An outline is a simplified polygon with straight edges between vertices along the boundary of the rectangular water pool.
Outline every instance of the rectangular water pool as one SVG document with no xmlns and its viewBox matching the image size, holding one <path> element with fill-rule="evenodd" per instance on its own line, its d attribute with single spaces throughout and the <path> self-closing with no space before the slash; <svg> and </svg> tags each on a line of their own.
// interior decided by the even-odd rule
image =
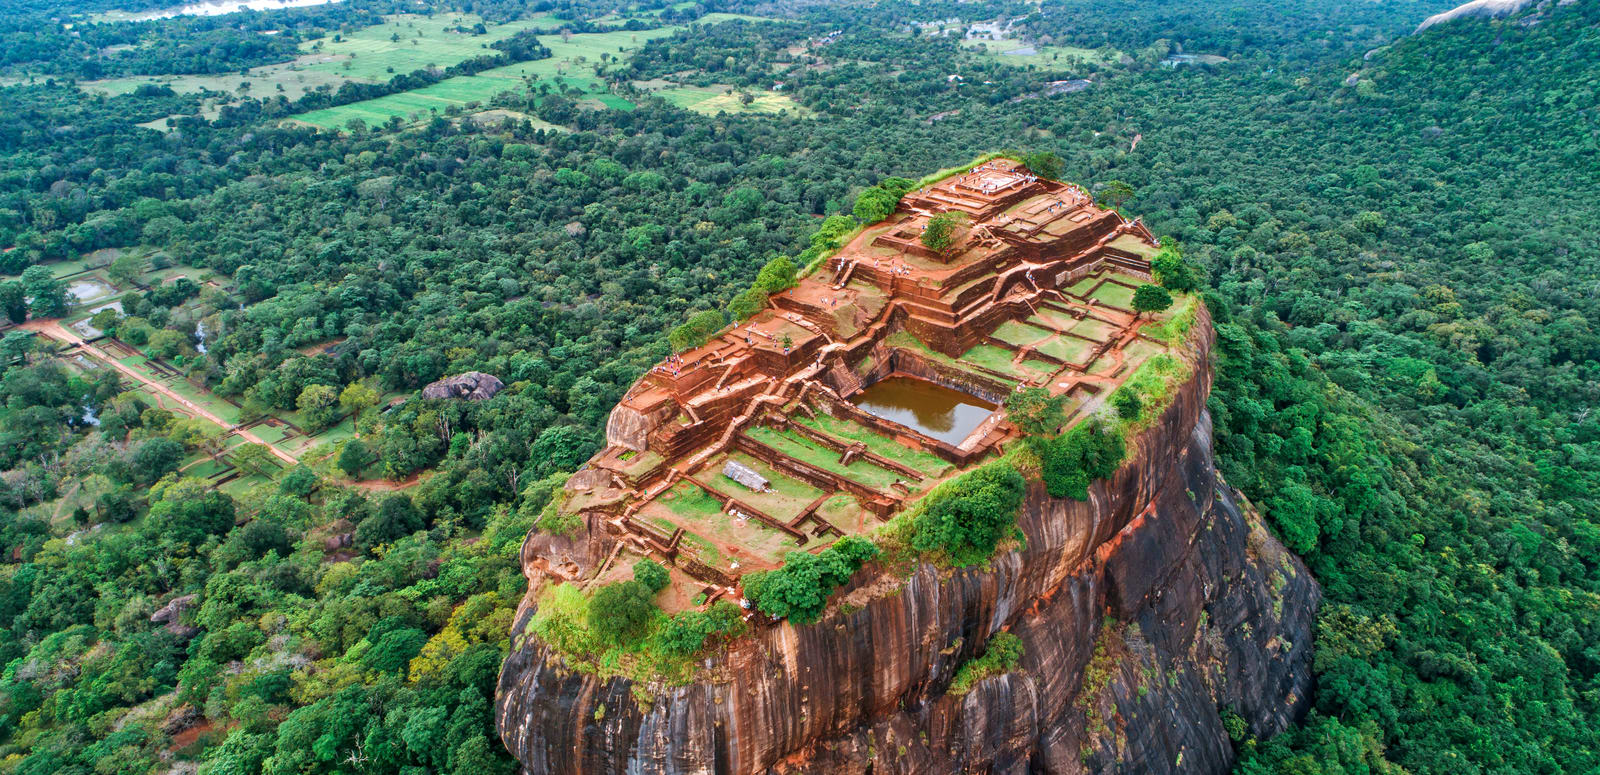
<svg viewBox="0 0 1600 775">
<path fill-rule="evenodd" d="M 856 406 L 873 415 L 905 426 L 953 446 L 958 445 L 998 407 L 994 404 L 966 393 L 925 380 L 906 376 L 890 376 L 864 389 L 854 400 Z"/>
</svg>

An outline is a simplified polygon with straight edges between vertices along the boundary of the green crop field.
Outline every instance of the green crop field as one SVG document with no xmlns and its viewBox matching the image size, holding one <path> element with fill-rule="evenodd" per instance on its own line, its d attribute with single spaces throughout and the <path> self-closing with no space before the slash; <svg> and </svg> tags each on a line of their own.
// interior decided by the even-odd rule
<svg viewBox="0 0 1600 775">
<path fill-rule="evenodd" d="M 633 104 L 606 92 L 604 83 L 594 73 L 594 66 L 602 63 L 601 54 L 608 54 L 614 61 L 622 59 L 651 39 L 671 34 L 677 27 L 665 27 L 654 30 L 575 34 L 564 40 L 561 35 L 541 35 L 539 40 L 553 52 L 551 57 L 487 70 L 472 76 L 459 76 L 421 89 L 297 115 L 294 120 L 325 128 L 341 128 L 354 118 L 370 125 L 384 123 L 394 116 L 409 121 L 473 102 L 485 102 L 501 92 L 517 91 L 543 82 L 564 90 L 574 89 L 608 107 L 631 110 Z"/>
</svg>

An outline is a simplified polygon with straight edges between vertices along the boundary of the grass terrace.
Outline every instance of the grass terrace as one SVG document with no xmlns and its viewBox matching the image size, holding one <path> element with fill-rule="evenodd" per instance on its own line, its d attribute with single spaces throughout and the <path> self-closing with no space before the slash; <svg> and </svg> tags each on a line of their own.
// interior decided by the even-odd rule
<svg viewBox="0 0 1600 775">
<path fill-rule="evenodd" d="M 747 437 L 771 447 L 790 457 L 884 493 L 891 493 L 890 486 L 897 481 L 903 481 L 911 490 L 919 489 L 914 482 L 907 481 L 898 473 L 863 460 L 855 460 L 847 466 L 839 463 L 841 453 L 823 447 L 791 430 L 781 431 L 766 427 L 756 427 L 743 432 Z"/>
<path fill-rule="evenodd" d="M 693 483 L 684 481 L 677 484 L 657 498 L 654 502 L 664 506 L 672 516 L 692 524 L 717 516 L 722 510 L 723 503 Z"/>
<path fill-rule="evenodd" d="M 953 469 L 953 465 L 934 454 L 908 447 L 856 423 L 836 418 L 818 410 L 814 418 L 796 414 L 791 416 L 791 420 L 844 443 L 861 442 L 871 452 L 911 468 L 930 478 L 942 477 Z"/>
<path fill-rule="evenodd" d="M 1061 330 L 1070 330 L 1078 321 L 1067 313 L 1041 305 L 1037 313 L 1027 318 L 1026 322 L 1035 326 Z"/>
<path fill-rule="evenodd" d="M 1007 321 L 996 329 L 991 336 L 996 339 L 1020 347 L 1037 342 L 1052 336 L 1050 331 L 1032 326 L 1016 321 Z"/>
<path fill-rule="evenodd" d="M 801 548 L 799 543 L 788 534 L 766 525 L 755 518 L 741 519 L 725 512 L 721 500 L 692 482 L 683 481 L 641 509 L 640 516 L 669 536 L 680 527 L 686 530 L 681 544 L 708 565 L 729 571 L 731 562 L 754 563 L 766 566 L 775 566 L 785 553 Z M 807 549 L 817 545 L 815 541 L 807 543 Z"/>
<path fill-rule="evenodd" d="M 997 373 L 1013 377 L 1020 381 L 1030 380 L 1041 375 L 1037 372 L 1013 362 L 1015 354 L 1010 351 L 993 345 L 984 344 L 973 347 L 961 356 L 960 360 L 976 365 Z"/>
<path fill-rule="evenodd" d="M 736 452 L 713 458 L 710 464 L 696 476 L 699 480 L 721 493 L 757 508 L 777 519 L 787 522 L 799 516 L 808 505 L 824 494 L 822 490 L 779 472 L 765 463 L 745 454 Z M 749 467 L 768 479 L 772 488 L 767 492 L 756 492 L 722 474 L 723 466 L 729 459 Z"/>
<path fill-rule="evenodd" d="M 1122 309 L 1131 309 L 1133 296 L 1135 291 L 1133 287 L 1105 279 L 1090 293 L 1089 298 L 1104 304 Z M 1131 278 L 1119 278 L 1136 286 L 1142 282 Z"/>
<path fill-rule="evenodd" d="M 1067 335 L 1060 335 L 1047 342 L 1036 347 L 1037 351 L 1070 363 L 1080 364 L 1085 363 L 1097 345 L 1093 342 Z"/>
<path fill-rule="evenodd" d="M 1076 323 L 1069 329 L 1070 333 L 1080 337 L 1098 342 L 1109 341 L 1118 330 L 1116 326 L 1097 319 L 1087 317 Z"/>
<path fill-rule="evenodd" d="M 885 344 L 894 347 L 900 347 L 915 351 L 923 356 L 940 363 L 986 379 L 1002 383 L 1008 387 L 1014 387 L 1025 378 L 1016 376 L 1006 377 L 1013 373 L 1009 368 L 997 375 L 977 371 L 971 368 L 972 363 L 965 362 L 965 356 L 961 359 L 951 358 L 928 347 L 909 333 L 902 331 L 891 335 L 885 339 Z M 998 348 L 990 347 L 989 349 L 1004 352 Z M 1011 354 L 1006 354 L 1008 365 Z"/>
<path fill-rule="evenodd" d="M 1085 299 L 1088 295 L 1102 279 L 1100 274 L 1093 274 L 1079 280 L 1069 287 L 1065 289 L 1065 293 Z"/>
</svg>

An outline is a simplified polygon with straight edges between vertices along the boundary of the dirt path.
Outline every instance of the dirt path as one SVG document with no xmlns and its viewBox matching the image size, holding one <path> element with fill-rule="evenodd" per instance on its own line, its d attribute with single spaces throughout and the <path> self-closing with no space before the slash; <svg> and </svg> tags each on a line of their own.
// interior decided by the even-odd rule
<svg viewBox="0 0 1600 775">
<path fill-rule="evenodd" d="M 274 455 L 290 465 L 299 463 L 296 458 L 252 433 L 226 421 L 146 375 L 121 363 L 110 355 L 84 340 L 63 326 L 55 319 L 30 320 L 17 327 L 37 333 L 70 345 L 85 354 L 100 360 L 124 375 L 156 391 L 159 395 L 175 401 L 186 410 L 221 427 L 226 431 L 236 434 L 249 442 L 266 446 Z"/>
</svg>

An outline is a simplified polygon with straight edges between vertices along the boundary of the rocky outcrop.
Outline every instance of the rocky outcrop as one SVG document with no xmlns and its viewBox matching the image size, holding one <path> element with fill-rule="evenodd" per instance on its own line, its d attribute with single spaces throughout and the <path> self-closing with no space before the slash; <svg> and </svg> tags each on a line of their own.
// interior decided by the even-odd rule
<svg viewBox="0 0 1600 775">
<path fill-rule="evenodd" d="M 498 686 L 497 719 L 505 743 L 530 773 L 1093 773 L 1106 772 L 1221 773 L 1234 758 L 1222 718 L 1234 712 L 1258 735 L 1274 735 L 1302 713 L 1309 701 L 1312 620 L 1321 593 L 1303 565 L 1279 545 L 1214 469 L 1205 403 L 1211 375 L 1202 365 L 1113 478 L 1094 483 L 1088 502 L 1051 498 L 1035 483 L 1019 518 L 1026 546 L 997 556 L 988 567 L 946 572 L 924 564 L 906 577 L 868 566 L 818 625 L 767 628 L 706 661 L 702 679 L 683 687 L 654 687 L 571 671 L 543 644 L 522 634 L 533 607 L 524 605 Z M 1017 670 L 977 682 L 964 696 L 946 692 L 957 671 L 1003 629 L 1018 635 L 1026 649 Z M 543 573 L 529 568 L 536 589 Z"/>
<path fill-rule="evenodd" d="M 1433 15 L 1422 22 L 1415 32 L 1419 32 L 1435 25 L 1461 18 L 1505 18 L 1533 5 L 1541 0 L 1472 0 L 1453 9 Z"/>
<path fill-rule="evenodd" d="M 150 623 L 165 625 L 166 630 L 182 640 L 187 640 L 194 637 L 199 632 L 199 628 L 182 623 L 181 619 L 184 613 L 195 605 L 198 596 L 194 594 L 188 594 L 173 598 L 150 616 Z"/>
<path fill-rule="evenodd" d="M 484 400 L 492 397 L 504 388 L 503 381 L 492 375 L 473 371 L 436 381 L 424 387 L 421 394 L 424 399 L 451 399 Z"/>
</svg>

